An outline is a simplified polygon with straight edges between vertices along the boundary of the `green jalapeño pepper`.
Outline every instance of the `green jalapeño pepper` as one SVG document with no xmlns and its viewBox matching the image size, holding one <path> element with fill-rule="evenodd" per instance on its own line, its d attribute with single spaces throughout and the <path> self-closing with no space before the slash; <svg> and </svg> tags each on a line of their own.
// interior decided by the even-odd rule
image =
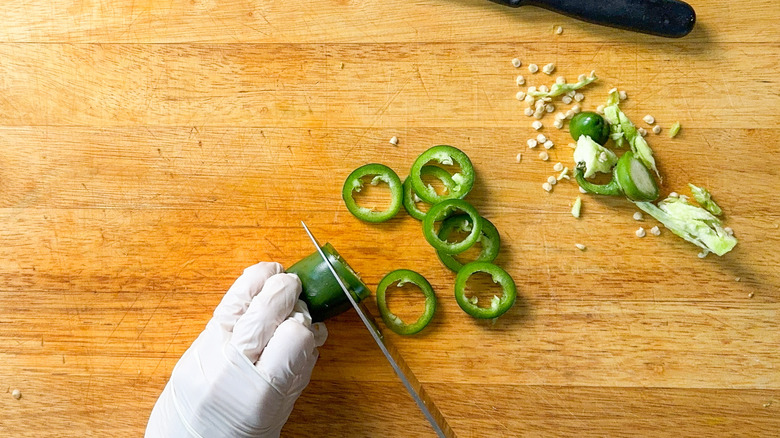
<svg viewBox="0 0 780 438">
<path fill-rule="evenodd" d="M 426 214 L 426 213 L 417 207 L 416 202 L 420 202 L 422 200 L 420 199 L 415 200 L 415 196 L 417 196 L 412 187 L 410 178 L 408 176 L 403 183 L 403 205 L 409 215 L 418 220 L 423 220 Z M 421 175 L 428 175 L 433 176 L 439 179 L 447 190 L 451 190 L 455 185 L 450 174 L 445 169 L 435 166 L 426 166 L 421 167 Z"/>
<path fill-rule="evenodd" d="M 573 139 L 577 141 L 581 135 L 587 135 L 595 142 L 603 146 L 609 138 L 610 133 L 610 129 L 609 125 L 602 116 L 596 113 L 584 111 L 574 115 L 569 124 L 570 133 Z"/>
<path fill-rule="evenodd" d="M 385 165 L 373 163 L 362 166 L 354 170 L 346 179 L 342 191 L 342 196 L 348 210 L 357 218 L 367 222 L 383 222 L 389 220 L 397 214 L 402 204 L 403 196 L 403 188 L 399 177 L 394 171 Z M 388 208 L 383 211 L 375 211 L 371 209 L 359 206 L 353 198 L 353 192 L 361 190 L 363 186 L 362 177 L 374 175 L 371 184 L 376 185 L 381 181 L 387 183 L 391 192 L 391 202 Z"/>
<path fill-rule="evenodd" d="M 431 204 L 437 203 L 447 199 L 459 199 L 465 197 L 471 189 L 474 183 L 475 175 L 473 166 L 467 155 L 457 148 L 447 145 L 439 145 L 431 148 L 424 152 L 416 159 L 411 168 L 409 177 L 413 189 L 422 200 Z M 445 195 L 438 195 L 433 188 L 425 185 L 421 177 L 422 168 L 433 160 L 444 165 L 452 165 L 456 163 L 460 166 L 460 172 L 450 175 L 455 184 Z"/>
<path fill-rule="evenodd" d="M 622 193 L 632 201 L 643 201 L 648 202 L 657 199 L 659 195 L 659 189 L 652 175 L 645 165 L 634 156 L 633 152 L 628 151 L 621 156 L 613 170 L 613 179 L 605 185 L 599 185 L 591 183 L 585 179 L 584 174 L 585 162 L 576 163 L 575 177 L 578 183 L 586 192 L 595 194 L 616 196 Z"/>
<path fill-rule="evenodd" d="M 382 279 L 377 287 L 376 295 L 378 307 L 382 318 L 386 326 L 396 333 L 402 335 L 411 335 L 420 332 L 432 319 L 434 315 L 436 306 L 436 298 L 433 290 L 430 284 L 423 276 L 416 272 L 404 269 L 400 269 L 391 272 Z M 422 292 L 425 298 L 425 307 L 422 315 L 412 324 L 407 324 L 389 310 L 387 303 L 387 289 L 395 283 L 398 288 L 407 283 L 415 284 Z"/>
<path fill-rule="evenodd" d="M 481 234 L 478 240 L 481 242 L 482 248 L 480 253 L 474 261 L 492 262 L 498 255 L 500 248 L 500 236 L 498 231 L 492 223 L 482 216 L 482 229 Z M 466 215 L 459 215 L 450 217 L 444 220 L 439 230 L 438 235 L 441 240 L 445 241 L 452 232 L 456 230 L 466 233 L 471 231 L 472 227 L 472 219 Z M 437 255 L 442 263 L 451 270 L 457 273 L 464 265 L 451 254 L 448 254 L 441 251 L 437 251 Z"/>
<path fill-rule="evenodd" d="M 511 308 L 516 299 L 516 286 L 514 281 L 508 273 L 498 266 L 488 262 L 480 262 L 476 261 L 465 265 L 457 274 L 455 284 L 454 290 L 456 301 L 463 311 L 473 317 L 481 319 L 490 319 L 499 317 Z M 489 307 L 478 306 L 473 296 L 470 300 L 465 294 L 466 284 L 469 278 L 476 272 L 482 272 L 491 275 L 493 281 L 501 285 L 503 292 L 501 297 L 494 296 Z"/>
<path fill-rule="evenodd" d="M 286 272 L 296 274 L 300 279 L 302 286 L 302 292 L 300 297 L 307 305 L 314 322 L 320 322 L 337 315 L 351 308 L 351 304 L 319 253 L 316 251 L 288 268 Z M 370 295 L 370 291 L 360 278 L 330 244 L 326 243 L 322 248 L 334 268 L 352 294 L 353 298 L 358 302 Z"/>
<path fill-rule="evenodd" d="M 457 254 L 465 251 L 475 244 L 480 237 L 483 223 L 480 216 L 475 208 L 466 201 L 458 199 L 449 199 L 433 205 L 423 220 L 422 225 L 423 234 L 425 238 L 436 250 L 449 254 Z M 455 210 L 459 210 L 471 217 L 472 223 L 471 232 L 461 242 L 449 242 L 440 238 L 434 228 L 435 222 L 444 220 L 452 214 Z"/>
</svg>

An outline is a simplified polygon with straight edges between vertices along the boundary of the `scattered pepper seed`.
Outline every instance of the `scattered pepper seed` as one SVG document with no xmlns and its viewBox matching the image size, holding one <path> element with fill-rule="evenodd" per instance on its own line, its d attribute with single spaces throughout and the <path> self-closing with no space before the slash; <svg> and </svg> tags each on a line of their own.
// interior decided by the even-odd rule
<svg viewBox="0 0 780 438">
<path fill-rule="evenodd" d="M 557 119 L 553 122 L 553 126 L 558 129 L 562 129 L 563 127 L 563 121 L 559 119 Z"/>
<path fill-rule="evenodd" d="M 572 208 L 571 213 L 575 218 L 579 218 L 580 217 L 582 202 L 580 195 L 579 197 L 578 195 L 574 202 Z"/>
<path fill-rule="evenodd" d="M 550 185 L 554 185 L 557 184 L 557 180 L 555 176 L 549 176 L 547 180 L 547 181 Z"/>
<path fill-rule="evenodd" d="M 516 84 L 519 86 L 521 86 L 525 84 L 525 81 L 524 76 L 520 75 L 519 74 L 516 78 Z"/>
<path fill-rule="evenodd" d="M 553 169 L 557 172 L 559 172 L 563 170 L 563 165 L 560 161 L 553 166 Z"/>
<path fill-rule="evenodd" d="M 643 119 L 647 124 L 652 125 L 655 121 L 654 117 L 653 116 L 648 114 L 649 115 L 644 116 Z"/>
<path fill-rule="evenodd" d="M 748 295 L 748 298 L 753 298 L 754 296 L 754 292 L 751 291 Z M 763 405 L 765 407 L 769 407 L 770 403 L 769 405 L 768 403 Z"/>
<path fill-rule="evenodd" d="M 529 64 L 528 67 L 529 72 L 533 74 L 538 72 L 539 71 L 539 67 L 535 64 L 531 63 L 533 64 Z"/>
<path fill-rule="evenodd" d="M 600 105 L 596 108 L 596 112 L 599 114 L 604 114 L 604 110 L 605 106 L 604 105 Z"/>
<path fill-rule="evenodd" d="M 586 250 L 586 246 L 584 244 L 578 243 L 574 245 L 576 246 L 575 247 L 582 251 L 584 251 Z"/>
<path fill-rule="evenodd" d="M 543 145 L 545 149 L 551 149 L 554 145 L 555 144 L 551 141 L 553 140 L 547 140 Z"/>
<path fill-rule="evenodd" d="M 557 26 L 555 30 L 555 32 L 557 35 L 561 35 L 563 33 L 563 29 L 562 26 Z"/>
<path fill-rule="evenodd" d="M 626 91 L 622 90 L 621 90 L 617 93 L 619 93 L 619 99 L 621 100 L 625 100 L 627 99 L 627 95 Z"/>
<path fill-rule="evenodd" d="M 660 236 L 661 232 L 658 226 L 655 226 L 651 228 L 650 233 L 654 235 L 655 236 Z"/>
<path fill-rule="evenodd" d="M 565 77 L 561 76 L 558 76 L 556 79 L 556 83 L 559 84 L 565 84 L 566 82 L 566 81 Z"/>
<path fill-rule="evenodd" d="M 709 254 L 709 251 L 705 250 L 697 254 L 698 257 L 703 259 L 704 258 Z"/>
<path fill-rule="evenodd" d="M 538 144 L 536 139 L 535 139 L 532 138 L 527 140 L 527 144 L 529 148 L 533 148 L 537 147 L 537 143 Z"/>
<path fill-rule="evenodd" d="M 566 179 L 570 179 L 569 174 L 568 176 L 569 169 L 568 167 L 564 167 L 559 175 L 558 174 L 557 180 L 559 180 L 559 181 L 565 178 Z"/>
<path fill-rule="evenodd" d="M 571 111 L 575 113 L 573 114 L 577 114 L 581 112 L 581 106 L 578 104 L 574 104 L 576 105 L 572 106 Z"/>
<path fill-rule="evenodd" d="M 736 277 L 735 280 L 736 282 L 740 282 L 741 281 L 741 277 Z"/>
<path fill-rule="evenodd" d="M 21 399 L 22 395 L 20 390 L 18 389 L 14 389 L 12 392 L 12 397 L 17 400 Z"/>
<path fill-rule="evenodd" d="M 512 65 L 516 68 L 519 68 L 522 64 L 521 60 L 519 58 L 515 58 L 511 60 Z"/>
<path fill-rule="evenodd" d="M 641 237 L 639 238 L 645 237 L 646 233 L 644 229 L 645 228 L 639 227 L 636 231 L 635 233 L 637 237 Z"/>
<path fill-rule="evenodd" d="M 539 158 L 543 160 L 543 161 L 547 161 L 549 158 L 549 154 L 545 151 L 543 151 L 539 153 Z"/>
<path fill-rule="evenodd" d="M 526 96 L 525 92 L 522 91 L 518 91 L 515 96 L 517 100 L 522 101 L 524 100 Z"/>
<path fill-rule="evenodd" d="M 545 135 L 541 133 L 539 134 L 538 134 L 536 138 L 537 142 L 542 143 L 543 143 L 548 140 L 547 139 Z"/>
<path fill-rule="evenodd" d="M 534 115 L 534 110 L 532 109 L 534 108 L 529 107 L 525 108 L 524 113 L 526 116 L 530 116 L 529 117 Z"/>
<path fill-rule="evenodd" d="M 536 130 L 540 130 L 543 126 L 542 122 L 538 121 L 534 121 L 531 126 Z"/>
<path fill-rule="evenodd" d="M 643 128 L 638 126 L 637 131 L 643 137 L 647 135 L 647 131 Z"/>
<path fill-rule="evenodd" d="M 516 162 L 520 163 L 522 159 L 522 153 L 518 153 L 516 156 Z"/>
<path fill-rule="evenodd" d="M 652 129 L 653 133 L 655 134 L 659 134 L 660 133 L 662 129 L 660 125 L 655 125 Z"/>
<path fill-rule="evenodd" d="M 581 102 L 585 97 L 583 93 L 577 92 L 574 97 L 574 100 L 578 102 Z"/>
<path fill-rule="evenodd" d="M 611 89 L 608 92 L 608 94 L 611 94 L 615 92 L 618 92 L 618 90 L 616 87 Z"/>
<path fill-rule="evenodd" d="M 555 68 L 555 64 L 553 63 L 548 63 L 550 64 L 546 64 L 542 69 L 542 70 L 545 74 L 550 75 L 554 72 Z"/>
<path fill-rule="evenodd" d="M 731 236 L 735 235 L 734 234 L 733 229 L 730 227 L 725 227 L 724 230 L 727 233 Z"/>
<path fill-rule="evenodd" d="M 545 107 L 545 111 L 548 113 L 553 113 L 551 112 L 555 111 L 555 106 L 552 104 L 547 104 Z"/>
<path fill-rule="evenodd" d="M 572 119 L 573 117 L 576 113 L 572 110 L 570 108 L 565 114 L 565 118 L 568 119 Z"/>
<path fill-rule="evenodd" d="M 524 99 L 524 102 L 530 106 L 534 105 L 535 101 L 535 99 L 532 95 L 528 94 L 527 93 Z M 529 93 L 531 92 L 529 89 Z"/>
<path fill-rule="evenodd" d="M 680 122 L 678 121 L 671 126 L 669 133 L 669 138 L 674 138 L 679 132 L 681 128 Z"/>
<path fill-rule="evenodd" d="M 398 139 L 396 136 L 393 136 L 389 141 L 390 144 L 394 145 L 398 145 L 399 140 Z"/>
<path fill-rule="evenodd" d="M 638 211 L 633 214 L 633 219 L 637 221 L 641 221 L 643 218 L 643 214 L 640 212 Z"/>
<path fill-rule="evenodd" d="M 552 190 L 552 186 L 548 182 L 544 182 L 542 186 L 545 191 L 550 192 Z"/>
<path fill-rule="evenodd" d="M 570 104 L 572 101 L 572 97 L 568 96 L 563 96 L 562 98 L 562 102 L 565 104 Z"/>
</svg>

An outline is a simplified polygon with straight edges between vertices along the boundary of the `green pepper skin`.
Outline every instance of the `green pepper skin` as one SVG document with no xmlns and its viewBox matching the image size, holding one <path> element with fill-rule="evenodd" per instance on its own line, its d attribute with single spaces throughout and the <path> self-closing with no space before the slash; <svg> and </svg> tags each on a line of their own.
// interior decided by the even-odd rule
<svg viewBox="0 0 780 438">
<path fill-rule="evenodd" d="M 288 268 L 286 272 L 296 274 L 302 282 L 302 292 L 299 298 L 307 304 L 310 313 L 314 322 L 320 322 L 344 312 L 353 307 L 319 253 L 316 251 Z M 370 291 L 365 284 L 331 245 L 327 243 L 321 247 L 336 271 L 345 283 L 357 303 L 370 295 Z"/>
<path fill-rule="evenodd" d="M 454 289 L 455 298 L 458 304 L 464 312 L 475 318 L 482 319 L 490 319 L 499 317 L 508 311 L 513 305 L 516 299 L 516 286 L 514 281 L 508 273 L 497 265 L 487 262 L 472 262 L 464 266 L 457 274 Z M 492 301 L 489 308 L 481 307 L 475 304 L 471 303 L 465 295 L 466 284 L 469 278 L 476 272 L 482 272 L 491 275 L 493 281 L 501 285 L 503 292 L 501 297 Z"/>
<path fill-rule="evenodd" d="M 457 254 L 467 250 L 476 243 L 480 236 L 482 229 L 482 223 L 481 218 L 476 209 L 466 201 L 458 199 L 449 199 L 434 205 L 426 215 L 422 222 L 423 235 L 428 242 L 432 246 L 437 250 L 449 254 Z M 466 238 L 459 242 L 450 243 L 445 240 L 440 239 L 434 228 L 435 222 L 443 220 L 451 215 L 455 210 L 460 210 L 469 216 L 474 224 L 470 233 Z"/>
<path fill-rule="evenodd" d="M 479 239 L 482 243 L 482 249 L 480 253 L 474 261 L 492 262 L 498 255 L 500 248 L 500 234 L 494 225 L 488 220 L 482 217 L 482 228 L 481 235 Z M 466 215 L 459 215 L 450 217 L 444 220 L 439 230 L 438 237 L 445 242 L 447 238 L 457 227 L 466 232 L 466 225 L 471 226 L 472 222 L 471 218 Z M 457 273 L 464 265 L 452 255 L 437 250 L 437 255 L 441 262 L 448 268 Z"/>
<path fill-rule="evenodd" d="M 621 156 L 613 170 L 613 178 L 609 183 L 602 185 L 593 184 L 584 178 L 584 172 L 585 164 L 582 162 L 577 164 L 575 171 L 575 178 L 578 183 L 586 192 L 603 195 L 614 196 L 623 194 L 632 201 L 649 202 L 658 198 L 659 194 L 659 189 L 652 175 L 643 163 L 634 156 L 633 152 L 628 151 Z M 637 186 L 636 181 L 639 177 L 643 178 L 650 186 L 650 190 L 642 190 Z"/>
<path fill-rule="evenodd" d="M 449 199 L 460 199 L 465 197 L 469 192 L 473 186 L 475 178 L 475 174 L 473 165 L 467 155 L 460 150 L 452 146 L 446 145 L 437 145 L 425 151 L 415 160 L 410 171 L 409 177 L 412 187 L 419 197 L 426 202 L 433 204 Z M 452 164 L 456 163 L 460 165 L 460 172 L 452 175 L 452 179 L 456 185 L 445 195 L 439 195 L 425 185 L 421 178 L 421 169 L 431 161 L 435 161 L 441 164 Z"/>
<path fill-rule="evenodd" d="M 609 138 L 610 132 L 609 125 L 602 116 L 594 112 L 580 112 L 571 119 L 569 126 L 570 133 L 573 139 L 577 141 L 581 135 L 587 135 L 594 141 L 603 146 Z"/>
<path fill-rule="evenodd" d="M 382 318 L 386 326 L 399 335 L 412 335 L 417 333 L 424 329 L 433 318 L 436 308 L 436 298 L 433 289 L 430 284 L 423 276 L 416 272 L 405 269 L 401 269 L 390 272 L 382 279 L 377 287 L 376 293 L 377 299 L 377 304 Z M 412 324 L 406 324 L 390 311 L 387 305 L 386 295 L 388 287 L 398 283 L 399 287 L 405 283 L 411 283 L 417 286 L 423 294 L 425 299 L 425 307 L 422 315 Z"/>
<path fill-rule="evenodd" d="M 427 213 L 418 208 L 414 200 L 415 193 L 412 187 L 410 178 L 408 176 L 403 183 L 403 205 L 409 215 L 418 220 L 422 221 Z M 431 175 L 439 179 L 449 191 L 455 186 L 455 184 L 450 175 L 445 169 L 439 167 L 426 165 L 421 168 L 421 175 Z"/>
<path fill-rule="evenodd" d="M 376 163 L 372 163 L 360 167 L 354 170 L 345 180 L 342 191 L 342 197 L 348 210 L 357 218 L 366 222 L 377 223 L 387 221 L 396 215 L 400 209 L 403 201 L 403 187 L 399 177 L 393 170 L 384 165 Z M 391 202 L 389 207 L 383 211 L 375 211 L 359 206 L 353 198 L 353 191 L 360 191 L 363 185 L 361 178 L 370 175 L 375 175 L 375 180 L 379 179 L 388 183 L 391 193 Z"/>
</svg>

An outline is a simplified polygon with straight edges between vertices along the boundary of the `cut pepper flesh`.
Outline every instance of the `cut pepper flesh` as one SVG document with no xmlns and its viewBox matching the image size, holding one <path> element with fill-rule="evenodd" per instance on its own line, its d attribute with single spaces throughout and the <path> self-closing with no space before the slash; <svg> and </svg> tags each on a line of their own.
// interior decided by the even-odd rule
<svg viewBox="0 0 780 438">
<path fill-rule="evenodd" d="M 498 255 L 500 248 L 500 236 L 498 231 L 494 225 L 488 220 L 482 217 L 482 230 L 478 241 L 481 242 L 482 249 L 477 257 L 474 261 L 479 261 L 492 262 Z M 453 231 L 470 232 L 472 229 L 472 219 L 467 215 L 459 215 L 450 217 L 444 220 L 439 230 L 438 235 L 441 240 L 446 241 Z M 464 265 L 452 255 L 441 251 L 437 251 L 437 255 L 442 263 L 451 270 L 457 273 Z"/>
<path fill-rule="evenodd" d="M 418 220 L 423 220 L 426 214 L 426 212 L 417 207 L 417 202 L 421 202 L 421 199 L 415 199 L 416 195 L 412 187 L 410 178 L 408 176 L 403 183 L 403 205 L 409 215 Z M 451 176 L 445 169 L 435 166 L 426 166 L 421 167 L 421 176 L 429 175 L 438 178 L 442 183 L 447 191 L 450 191 L 456 185 Z"/>
<path fill-rule="evenodd" d="M 302 287 L 302 292 L 299 298 L 306 303 L 313 321 L 320 322 L 337 315 L 351 308 L 351 304 L 325 262 L 317 251 L 309 255 L 288 268 L 286 272 L 295 274 L 299 277 Z M 344 280 L 354 299 L 358 302 L 370 295 L 370 291 L 358 275 L 339 254 L 332 245 L 326 243 L 321 248 L 340 277 Z"/>
<path fill-rule="evenodd" d="M 383 164 L 372 163 L 360 167 L 354 170 L 345 180 L 342 191 L 342 197 L 348 210 L 356 217 L 361 220 L 374 223 L 387 221 L 396 215 L 401 207 L 403 199 L 403 187 L 399 177 L 393 170 Z M 362 177 L 374 175 L 371 185 L 376 185 L 381 181 L 387 183 L 390 189 L 391 195 L 391 202 L 387 209 L 381 211 L 377 211 L 364 207 L 358 205 L 353 196 L 353 192 L 362 190 L 363 184 Z"/>
<path fill-rule="evenodd" d="M 436 307 L 436 298 L 433 289 L 430 284 L 423 276 L 416 272 L 406 269 L 401 269 L 390 272 L 382 279 L 377 287 L 377 303 L 380 314 L 386 326 L 396 333 L 402 335 L 410 335 L 418 333 L 426 327 L 432 319 L 434 315 Z M 394 283 L 399 288 L 407 283 L 415 284 L 424 295 L 425 301 L 424 311 L 414 323 L 407 324 L 396 315 L 391 312 L 387 304 L 387 291 Z"/>
<path fill-rule="evenodd" d="M 472 262 L 464 266 L 457 274 L 455 283 L 454 292 L 456 300 L 461 309 L 472 317 L 483 319 L 497 318 L 510 309 L 516 300 L 516 286 L 514 281 L 508 273 L 497 265 L 487 262 Z M 469 278 L 477 272 L 481 272 L 489 274 L 494 282 L 501 285 L 503 293 L 501 297 L 494 296 L 489 307 L 481 307 L 476 304 L 476 300 L 473 300 L 466 296 L 466 284 Z"/>
<path fill-rule="evenodd" d="M 475 244 L 481 235 L 482 227 L 482 223 L 481 218 L 476 209 L 466 201 L 458 199 L 449 199 L 433 205 L 422 221 L 422 229 L 425 239 L 438 251 L 450 254 L 457 254 L 465 251 Z M 452 215 L 457 209 L 468 215 L 471 219 L 473 223 L 470 234 L 460 242 L 449 242 L 440 238 L 434 227 L 436 222 L 441 221 Z"/>
<path fill-rule="evenodd" d="M 467 155 L 455 147 L 447 145 L 439 145 L 426 150 L 416 159 L 411 168 L 409 178 L 414 191 L 423 201 L 433 204 L 449 199 L 460 199 L 467 195 L 473 186 L 475 177 L 473 165 Z M 433 161 L 446 165 L 453 165 L 457 163 L 460 167 L 460 171 L 451 175 L 454 185 L 446 194 L 440 195 L 431 187 L 422 182 L 422 167 Z"/>
</svg>

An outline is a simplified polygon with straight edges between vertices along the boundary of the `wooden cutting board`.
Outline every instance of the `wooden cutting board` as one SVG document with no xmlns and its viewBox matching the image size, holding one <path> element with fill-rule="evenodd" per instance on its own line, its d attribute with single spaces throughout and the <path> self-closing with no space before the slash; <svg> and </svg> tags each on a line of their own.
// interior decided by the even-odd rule
<svg viewBox="0 0 780 438">
<path fill-rule="evenodd" d="M 780 213 L 777 188 L 780 93 L 780 9 L 776 0 L 760 0 L 738 5 L 723 0 L 693 1 L 699 21 L 691 36 L 671 41 L 590 25 L 530 7 L 513 10 L 479 0 L 409 1 L 147 0 L 8 1 L 0 12 L 0 334 L 0 436 L 69 437 L 141 436 L 150 411 L 178 359 L 202 329 L 222 295 L 243 268 L 260 260 L 277 260 L 288 266 L 312 251 L 298 221 L 305 219 L 317 236 L 334 244 L 373 288 L 388 270 L 411 267 L 428 277 L 441 303 L 433 325 L 419 336 L 392 339 L 459 437 L 559 436 L 777 436 L 780 425 Z M 636 228 L 656 225 L 652 219 L 632 220 L 635 209 L 625 200 L 585 197 L 580 220 L 568 214 L 578 188 L 565 180 L 548 193 L 541 188 L 556 162 L 572 165 L 567 131 L 554 129 L 549 115 L 541 132 L 556 142 L 545 162 L 525 142 L 536 135 L 516 98 L 515 76 L 524 74 L 529 85 L 551 84 L 559 74 L 571 81 L 593 69 L 601 79 L 584 93 L 583 109 L 595 109 L 613 86 L 629 93 L 622 107 L 641 127 L 643 115 L 652 114 L 664 130 L 648 136 L 663 174 L 663 192 L 687 193 L 688 181 L 707 186 L 724 209 L 740 243 L 728 256 L 697 258 L 697 249 L 663 229 L 660 236 L 635 237 Z M 368 162 L 384 162 L 404 177 L 415 156 L 441 142 L 457 146 L 471 156 L 479 176 L 470 200 L 502 233 L 499 261 L 519 283 L 516 307 L 494 324 L 474 321 L 459 309 L 452 296 L 453 275 L 441 266 L 420 233 L 419 223 L 403 213 L 385 225 L 366 225 L 348 214 L 340 199 L 340 187 L 349 171 Z M 330 334 L 309 387 L 298 402 L 282 436 L 343 437 L 431 437 L 430 429 L 353 312 L 328 321 Z M 553 76 L 528 73 L 527 64 L 558 66 Z M 676 120 L 683 126 L 676 139 L 665 135 Z M 413 312 L 414 306 L 398 300 L 399 312 Z M 509 62 L 516 57 L 524 62 L 518 70 Z"/>
</svg>

